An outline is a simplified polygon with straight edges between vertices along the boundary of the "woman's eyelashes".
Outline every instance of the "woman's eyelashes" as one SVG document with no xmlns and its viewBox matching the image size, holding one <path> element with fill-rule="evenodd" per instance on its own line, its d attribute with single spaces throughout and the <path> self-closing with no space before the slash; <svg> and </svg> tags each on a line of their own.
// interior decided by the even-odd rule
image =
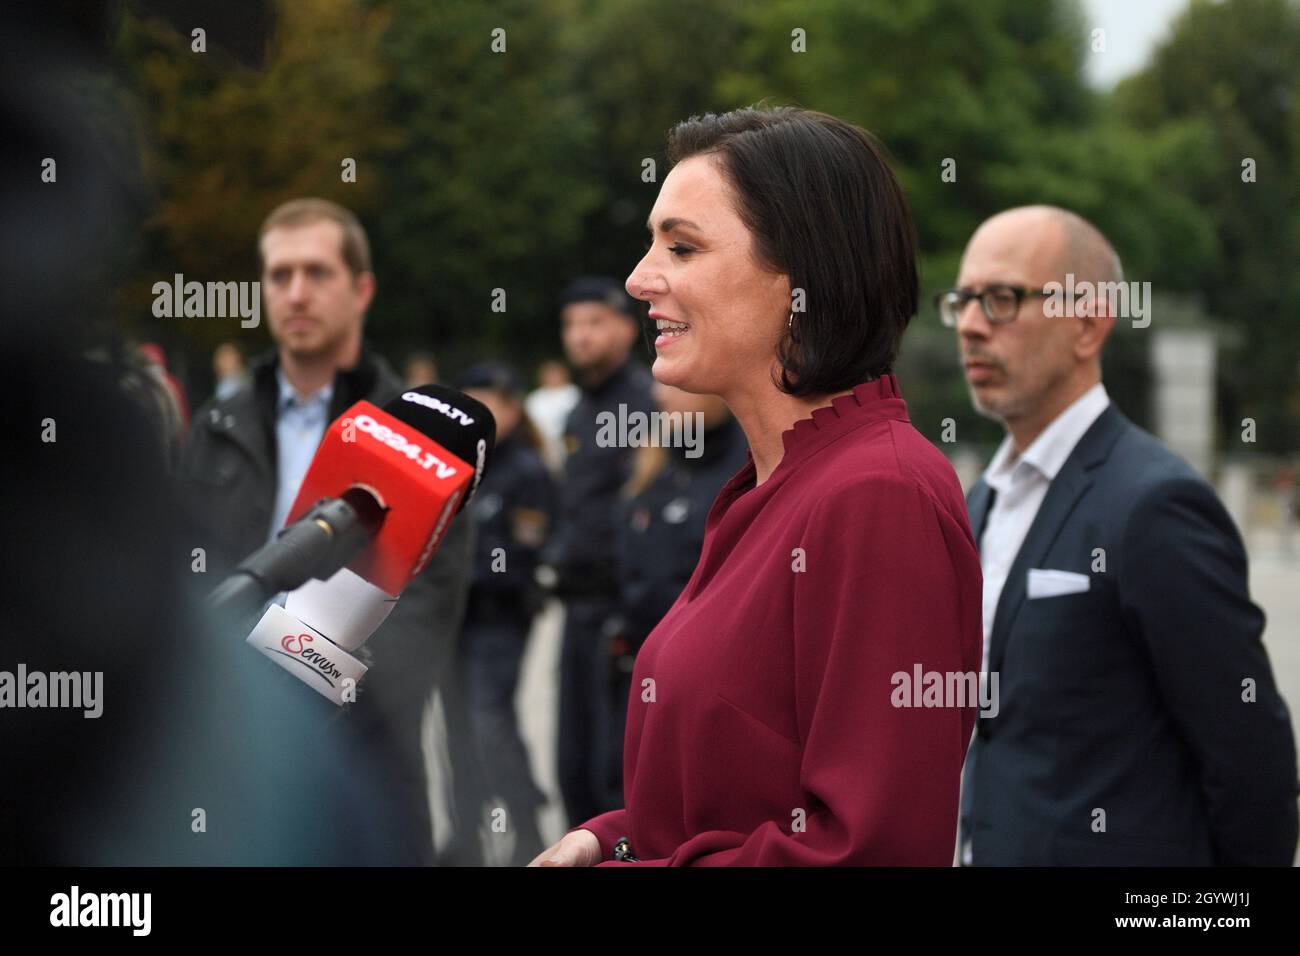
<svg viewBox="0 0 1300 956">
<path fill-rule="evenodd" d="M 698 250 L 688 245 L 678 243 L 668 247 L 669 252 L 676 257 L 685 258 Z M 649 240 L 645 246 L 645 252 L 650 252 L 654 245 L 653 240 Z"/>
</svg>

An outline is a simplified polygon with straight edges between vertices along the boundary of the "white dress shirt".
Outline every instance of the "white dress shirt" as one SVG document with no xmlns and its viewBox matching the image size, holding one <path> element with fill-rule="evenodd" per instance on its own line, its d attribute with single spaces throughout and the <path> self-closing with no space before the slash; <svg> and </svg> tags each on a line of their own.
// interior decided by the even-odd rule
<svg viewBox="0 0 1300 956">
<path fill-rule="evenodd" d="M 1109 397 L 1099 381 L 1056 417 L 1019 457 L 1014 456 L 1012 438 L 1008 433 L 982 477 L 995 494 L 980 541 L 980 556 L 983 575 L 983 646 L 982 671 L 988 671 L 991 632 L 998 603 L 1009 573 L 1051 483 L 1081 438 L 1109 405 Z"/>
</svg>

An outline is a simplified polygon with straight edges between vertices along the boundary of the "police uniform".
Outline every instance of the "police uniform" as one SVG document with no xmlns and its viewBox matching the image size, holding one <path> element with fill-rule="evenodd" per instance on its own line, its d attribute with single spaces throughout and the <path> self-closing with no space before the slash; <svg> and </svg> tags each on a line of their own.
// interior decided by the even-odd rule
<svg viewBox="0 0 1300 956">
<path fill-rule="evenodd" d="M 647 368 L 629 359 L 604 381 L 594 386 L 586 385 L 566 424 L 564 438 L 567 451 L 555 537 L 546 550 L 557 575 L 557 594 L 564 599 L 566 608 L 561 665 L 558 747 L 560 785 L 569 819 L 578 822 L 620 805 L 622 767 L 611 741 L 618 718 L 610 693 L 609 646 L 614 633 L 609 629 L 620 607 L 617 568 L 616 510 L 621 490 L 629 478 L 636 449 L 597 441 L 601 428 L 600 412 L 608 412 L 620 419 L 620 405 L 625 406 L 624 414 L 653 412 L 652 379 Z"/>
<path fill-rule="evenodd" d="M 520 736 L 514 702 L 521 662 L 539 600 L 539 590 L 533 579 L 538 555 L 548 533 L 554 508 L 555 487 L 540 455 L 515 431 L 497 444 L 490 467 L 469 507 L 477 532 L 468 606 L 459 649 L 475 750 L 455 768 L 456 804 L 480 815 L 484 800 L 495 797 L 505 806 L 508 831 L 515 833 L 514 861 L 526 863 L 544 848 L 538 833 L 535 812 L 547 799 L 532 778 L 527 750 Z"/>
<path fill-rule="evenodd" d="M 646 488 L 619 506 L 618 529 L 621 613 L 612 662 L 615 712 L 614 745 L 620 766 L 632 667 L 637 649 L 676 600 L 691 577 L 700 556 L 708 512 L 723 485 L 746 464 L 748 447 L 745 434 L 731 417 L 703 433 L 699 458 L 689 458 L 683 448 L 669 448 L 670 461 Z"/>
</svg>

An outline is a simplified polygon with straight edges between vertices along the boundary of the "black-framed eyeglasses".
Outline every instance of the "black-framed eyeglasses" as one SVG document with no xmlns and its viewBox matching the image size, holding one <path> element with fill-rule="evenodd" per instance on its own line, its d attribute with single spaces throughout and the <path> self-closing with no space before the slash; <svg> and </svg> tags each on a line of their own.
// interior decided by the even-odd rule
<svg viewBox="0 0 1300 956">
<path fill-rule="evenodd" d="M 972 299 L 979 299 L 982 311 L 991 324 L 1003 324 L 1011 322 L 1017 317 L 1022 302 L 1027 298 L 1045 296 L 1045 292 L 1020 286 L 993 284 L 978 293 L 968 288 L 947 290 L 937 294 L 933 300 L 944 326 L 955 329 L 961 313 Z"/>
</svg>

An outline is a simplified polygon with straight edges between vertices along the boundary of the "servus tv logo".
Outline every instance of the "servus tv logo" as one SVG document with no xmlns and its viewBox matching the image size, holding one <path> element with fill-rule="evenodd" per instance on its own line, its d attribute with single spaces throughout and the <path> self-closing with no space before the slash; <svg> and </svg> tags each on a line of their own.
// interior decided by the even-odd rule
<svg viewBox="0 0 1300 956">
<path fill-rule="evenodd" d="M 367 671 L 367 666 L 322 634 L 289 613 L 281 606 L 273 603 L 267 607 L 261 619 L 249 634 L 246 642 L 280 667 L 338 706 L 356 701 L 355 690 L 357 683 Z"/>
<path fill-rule="evenodd" d="M 280 638 L 281 653 L 315 673 L 327 682 L 331 687 L 335 686 L 335 681 L 342 677 L 342 672 L 330 657 L 314 648 L 315 636 L 307 633 L 295 634 L 287 634 Z"/>
</svg>

